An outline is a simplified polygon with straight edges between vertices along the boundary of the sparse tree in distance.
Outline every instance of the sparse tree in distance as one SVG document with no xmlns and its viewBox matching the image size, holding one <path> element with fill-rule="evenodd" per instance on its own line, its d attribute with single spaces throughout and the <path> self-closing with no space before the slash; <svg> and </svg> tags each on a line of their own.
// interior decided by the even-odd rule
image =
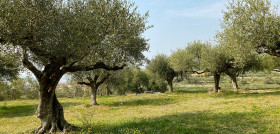
<svg viewBox="0 0 280 134">
<path fill-rule="evenodd" d="M 262 54 L 258 57 L 261 57 L 258 59 L 260 59 L 262 70 L 267 71 L 269 72 L 274 70 L 275 68 L 277 72 L 278 70 L 279 72 L 280 66 L 280 58 L 266 54 Z"/>
<path fill-rule="evenodd" d="M 176 73 L 172 67 L 171 66 L 169 62 L 169 60 L 167 56 L 163 54 L 158 54 L 152 59 L 146 67 L 148 70 L 155 74 L 159 76 L 159 78 L 166 80 L 168 84 L 169 90 L 171 92 L 173 92 L 173 80 L 176 75 Z"/>
<path fill-rule="evenodd" d="M 132 84 L 136 93 L 142 93 L 146 90 L 148 89 L 149 82 L 149 78 L 147 74 L 145 73 L 147 72 L 145 72 L 140 69 L 136 69 L 138 68 L 134 69 L 133 70 L 133 76 L 131 84 Z"/>
<path fill-rule="evenodd" d="M 203 71 L 201 67 L 201 63 L 202 59 L 201 55 L 203 50 L 204 50 L 209 42 L 203 42 L 199 40 L 196 40 L 198 41 L 194 41 L 187 44 L 189 45 L 184 49 L 178 49 L 175 51 L 173 51 L 169 59 L 170 59 L 170 64 L 174 69 L 176 72 L 193 73 L 202 73 Z"/>
<path fill-rule="evenodd" d="M 91 100 L 90 105 L 99 105 L 96 100 L 97 92 L 100 86 L 108 79 L 109 79 L 110 74 L 109 72 L 105 70 L 99 70 L 101 69 L 87 72 L 78 72 L 74 73 L 73 77 L 71 78 L 75 79 L 76 82 L 77 80 L 77 84 L 84 85 L 85 85 L 91 88 Z"/>
</svg>

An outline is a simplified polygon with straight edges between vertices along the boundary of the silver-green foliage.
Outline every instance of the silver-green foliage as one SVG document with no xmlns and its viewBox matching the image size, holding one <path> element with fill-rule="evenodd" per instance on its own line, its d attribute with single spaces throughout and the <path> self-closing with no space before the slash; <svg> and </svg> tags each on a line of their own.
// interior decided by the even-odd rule
<svg viewBox="0 0 280 134">
<path fill-rule="evenodd" d="M 199 40 L 196 41 L 195 41 L 188 43 L 188 46 L 184 49 L 177 49 L 177 50 L 172 52 L 172 54 L 169 59 L 171 65 L 174 70 L 178 72 L 182 71 L 185 72 L 191 72 L 200 71 L 201 69 L 201 54 L 209 42 L 203 42 Z"/>
<path fill-rule="evenodd" d="M 228 69 L 228 68 L 232 66 L 231 59 L 228 58 L 226 54 L 221 48 L 219 45 L 215 46 L 212 46 L 208 45 L 202 52 L 202 63 L 201 63 L 203 70 L 205 70 L 214 73 L 222 73 Z"/>
<path fill-rule="evenodd" d="M 20 62 L 17 60 L 20 58 L 17 52 L 16 53 L 16 48 L 9 46 L 0 46 L 0 80 L 9 80 L 17 78 L 18 75 L 20 70 Z"/>
<path fill-rule="evenodd" d="M 224 12 L 224 16 L 223 20 L 221 24 L 222 32 L 218 33 L 218 38 L 222 39 L 226 43 L 230 43 L 232 47 L 230 49 L 231 53 L 236 53 L 237 61 L 240 56 L 240 60 L 246 59 L 247 54 L 250 54 L 252 50 L 257 50 L 257 52 L 262 53 L 264 52 L 276 56 L 280 57 L 279 48 L 280 50 L 279 43 L 279 36 L 280 38 L 279 27 L 280 22 L 279 20 L 279 16 L 277 12 L 278 11 L 277 7 L 271 7 L 271 0 L 231 0 L 228 4 L 227 8 Z"/>
<path fill-rule="evenodd" d="M 164 54 L 159 54 L 155 56 L 149 63 L 146 67 L 148 70 L 157 75 L 161 78 L 168 81 L 169 80 L 171 79 L 172 81 L 176 74 L 176 73 L 172 67 L 171 66 L 169 62 L 169 57 Z"/>
<path fill-rule="evenodd" d="M 134 5 L 127 1 L 115 0 L 75 0 L 71 1 L 57 0 L 40 0 L 36 1 L 30 0 L 1 0 L 0 5 L 0 40 L 2 45 L 9 44 L 19 46 L 28 52 L 29 60 L 36 64 L 45 66 L 54 61 L 61 62 L 62 66 L 67 66 L 75 64 L 83 66 L 90 65 L 98 61 L 121 61 L 132 62 L 142 60 L 145 56 L 141 53 L 149 48 L 142 34 L 148 27 L 146 25 L 148 14 L 142 15 L 138 12 Z"/>
</svg>

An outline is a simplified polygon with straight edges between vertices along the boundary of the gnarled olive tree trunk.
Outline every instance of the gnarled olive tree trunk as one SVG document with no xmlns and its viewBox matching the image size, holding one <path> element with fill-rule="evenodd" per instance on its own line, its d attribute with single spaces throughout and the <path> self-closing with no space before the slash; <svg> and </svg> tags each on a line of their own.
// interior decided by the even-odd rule
<svg viewBox="0 0 280 134">
<path fill-rule="evenodd" d="M 87 71 L 103 68 L 109 70 L 116 70 L 123 69 L 124 65 L 121 67 L 116 66 L 112 67 L 106 65 L 102 62 L 98 62 L 91 66 L 85 67 L 78 66 L 74 66 L 75 62 L 71 63 L 69 66 L 61 67 L 66 64 L 64 58 L 60 59 L 53 58 L 50 63 L 47 64 L 42 71 L 37 69 L 33 64 L 33 63 L 29 61 L 28 56 L 25 49 L 23 52 L 23 65 L 31 71 L 35 76 L 38 81 L 40 86 L 39 91 L 39 104 L 36 112 L 37 116 L 41 121 L 41 125 L 35 131 L 36 134 L 50 133 L 54 133 L 58 131 L 64 131 L 62 132 L 76 130 L 78 127 L 73 126 L 65 121 L 63 109 L 56 96 L 55 90 L 59 81 L 64 74 L 68 72 Z"/>
<path fill-rule="evenodd" d="M 35 131 L 36 134 L 50 133 L 54 133 L 58 131 L 64 131 L 62 132 L 74 130 L 78 127 L 75 127 L 71 125 L 65 120 L 64 115 L 63 109 L 56 96 L 55 91 L 56 88 L 58 83 L 61 78 L 66 72 L 65 70 L 61 70 L 61 62 L 57 61 L 52 62 L 45 66 L 43 71 L 38 70 L 33 64 L 33 63 L 28 60 L 28 57 L 25 50 L 24 49 L 23 58 L 23 65 L 29 69 L 35 76 L 39 83 L 39 104 L 36 113 L 37 117 L 41 120 L 41 124 Z"/>
<path fill-rule="evenodd" d="M 64 115 L 63 109 L 56 96 L 55 91 L 57 85 L 63 74 L 58 73 L 56 74 L 48 75 L 44 75 L 39 81 L 40 86 L 39 93 L 39 104 L 36 112 L 37 116 L 41 121 L 41 125 L 37 128 L 36 133 L 38 134 L 49 133 L 53 133 L 59 131 L 69 131 L 77 127 L 75 127 L 71 125 L 65 120 Z"/>
<path fill-rule="evenodd" d="M 214 87 L 213 91 L 216 92 L 218 92 L 220 88 L 219 86 L 220 78 L 221 74 L 219 73 L 214 73 Z"/>
</svg>

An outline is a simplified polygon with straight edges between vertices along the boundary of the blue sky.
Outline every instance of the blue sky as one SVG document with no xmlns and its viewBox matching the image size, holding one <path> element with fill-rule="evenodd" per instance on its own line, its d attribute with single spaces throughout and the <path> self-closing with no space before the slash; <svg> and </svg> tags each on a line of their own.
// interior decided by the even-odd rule
<svg viewBox="0 0 280 134">
<path fill-rule="evenodd" d="M 144 34 L 144 36 L 149 39 L 150 48 L 149 52 L 145 52 L 146 57 L 150 59 L 159 53 L 164 53 L 170 56 L 171 50 L 175 50 L 178 48 L 182 48 L 186 47 L 187 43 L 196 40 L 212 40 L 217 30 L 221 30 L 219 25 L 223 15 L 221 11 L 226 9 L 227 0 L 133 0 L 138 7 L 139 11 L 143 14 L 148 11 L 150 15 L 149 19 L 149 25 L 154 25 L 154 27 L 148 30 Z M 275 5 L 280 3 L 280 0 L 272 0 L 272 4 Z"/>
</svg>

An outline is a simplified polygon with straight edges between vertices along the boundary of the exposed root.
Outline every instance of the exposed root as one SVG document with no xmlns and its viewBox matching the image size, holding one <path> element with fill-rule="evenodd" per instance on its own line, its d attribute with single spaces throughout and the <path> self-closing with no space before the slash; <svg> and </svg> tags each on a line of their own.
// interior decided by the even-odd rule
<svg viewBox="0 0 280 134">
<path fill-rule="evenodd" d="M 48 128 L 47 129 L 47 125 L 42 126 L 42 125 L 35 130 L 35 134 L 42 134 L 46 133 Z"/>
<path fill-rule="evenodd" d="M 63 128 L 61 130 L 56 123 L 52 123 L 50 127 L 50 125 L 44 125 L 43 127 L 41 126 L 37 128 L 34 132 L 36 134 L 43 134 L 47 133 L 49 134 L 53 134 L 57 132 L 61 132 L 66 133 L 73 131 L 76 131 L 80 129 L 79 127 L 72 125 L 66 122 Z"/>
</svg>

